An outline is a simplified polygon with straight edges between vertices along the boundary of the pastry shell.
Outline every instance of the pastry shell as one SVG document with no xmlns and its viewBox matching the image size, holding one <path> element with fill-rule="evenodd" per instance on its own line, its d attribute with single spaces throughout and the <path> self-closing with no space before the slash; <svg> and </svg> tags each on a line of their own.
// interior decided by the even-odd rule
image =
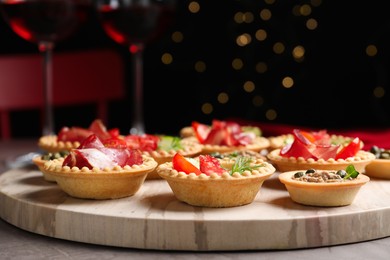
<svg viewBox="0 0 390 260">
<path fill-rule="evenodd" d="M 268 138 L 262 137 L 256 137 L 251 144 L 246 145 L 234 146 L 219 145 L 201 144 L 202 148 L 202 150 L 201 154 L 220 153 L 227 153 L 240 150 L 248 150 L 258 152 L 269 147 L 270 142 L 269 142 Z M 185 139 L 194 141 L 195 139 L 197 143 L 197 141 L 195 137 L 187 137 L 189 138 L 185 138 Z"/>
<path fill-rule="evenodd" d="M 44 164 L 48 161 L 41 158 L 43 157 L 40 155 L 38 155 L 32 158 L 33 163 L 37 166 L 42 173 L 45 180 L 49 182 L 56 182 L 56 181 L 53 175 L 48 172 L 45 171 L 44 166 Z"/>
<path fill-rule="evenodd" d="M 134 195 L 140 188 L 144 182 L 148 173 L 152 171 L 157 167 L 157 163 L 153 158 L 143 155 L 144 164 L 122 167 L 118 166 L 111 169 L 105 169 L 101 170 L 97 168 L 91 169 L 84 167 L 81 169 L 74 167 L 62 166 L 63 158 L 51 160 L 46 162 L 43 167 L 43 171 L 52 175 L 57 183 L 64 192 L 73 197 L 87 199 L 116 199 Z"/>
<path fill-rule="evenodd" d="M 249 171 L 245 171 L 243 174 L 237 173 L 230 174 L 226 173 L 221 176 L 216 174 L 207 175 L 203 174 L 197 175 L 194 173 L 187 174 L 173 169 L 172 162 L 163 163 L 157 167 L 158 174 L 167 181 L 177 199 L 190 205 L 197 206 L 217 208 L 224 207 L 232 207 L 244 205 L 252 203 L 260 189 L 264 181 L 270 177 L 275 172 L 275 168 L 271 164 L 257 158 L 253 163 L 257 165 L 261 164 L 262 166 L 255 170 Z M 221 160 L 221 165 L 226 168 L 232 167 L 234 160 L 226 158 Z"/>
<path fill-rule="evenodd" d="M 51 152 L 53 153 L 63 151 L 65 150 L 70 151 L 71 149 L 75 149 L 79 147 L 81 143 L 77 141 L 73 142 L 67 141 L 66 142 L 62 141 L 57 141 L 57 135 L 45 135 L 47 136 L 42 136 L 39 138 L 38 145 L 41 149 L 47 152 Z"/>
<path fill-rule="evenodd" d="M 311 169 L 309 168 L 324 170 L 341 170 L 345 169 L 348 165 L 353 164 L 356 170 L 361 173 L 365 173 L 365 168 L 371 161 L 375 159 L 375 155 L 369 152 L 361 150 L 353 157 L 345 159 L 340 159 L 336 160 L 331 158 L 327 160 L 321 159 L 316 160 L 312 159 L 305 159 L 301 157 L 284 157 L 280 155 L 280 149 L 275 149 L 267 155 L 268 159 L 272 162 L 278 171 L 281 172 L 291 171 L 305 169 Z"/>
<path fill-rule="evenodd" d="M 367 165 L 365 170 L 366 170 L 365 174 L 369 176 L 374 178 L 385 179 L 390 179 L 390 160 L 388 159 L 375 159 L 372 161 Z"/>
<path fill-rule="evenodd" d="M 284 184 L 289 194 L 291 199 L 297 203 L 310 206 L 321 206 L 325 207 L 338 206 L 344 206 L 352 204 L 358 192 L 363 185 L 369 182 L 370 178 L 363 174 L 359 174 L 357 178 L 351 180 L 347 180 L 342 182 L 320 183 L 306 182 L 292 179 L 293 175 L 298 171 L 291 171 L 282 173 L 278 176 L 279 180 Z"/>
</svg>

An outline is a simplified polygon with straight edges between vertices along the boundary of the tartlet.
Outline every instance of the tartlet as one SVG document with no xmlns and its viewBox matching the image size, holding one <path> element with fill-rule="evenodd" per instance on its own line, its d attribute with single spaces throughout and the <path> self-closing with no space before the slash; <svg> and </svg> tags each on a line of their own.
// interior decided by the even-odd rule
<svg viewBox="0 0 390 260">
<path fill-rule="evenodd" d="M 227 172 L 220 175 L 213 173 L 209 175 L 202 173 L 199 175 L 192 173 L 188 174 L 184 172 L 178 171 L 173 168 L 173 163 L 169 162 L 162 164 L 157 167 L 157 173 L 167 181 L 177 199 L 190 205 L 197 206 L 218 208 L 223 207 L 234 207 L 252 203 L 263 183 L 267 179 L 275 172 L 275 168 L 270 164 L 260 159 L 254 159 L 251 165 L 262 165 L 258 168 L 250 171 L 248 170 L 241 174 L 236 172 L 231 175 Z M 221 166 L 230 169 L 236 160 L 228 158 L 224 158 L 220 160 Z"/>
<path fill-rule="evenodd" d="M 247 150 L 257 152 L 259 152 L 269 147 L 269 141 L 267 138 L 263 137 L 255 137 L 255 138 L 251 144 L 235 146 L 220 145 L 206 144 L 202 144 L 202 154 L 219 153 L 227 153 L 236 151 L 241 150 Z"/>
<path fill-rule="evenodd" d="M 366 175 L 367 175 L 374 178 L 385 179 L 390 179 L 390 149 L 386 149 L 377 147 L 378 146 L 373 146 L 369 151 L 375 155 L 375 159 L 369 163 L 366 167 Z"/>
<path fill-rule="evenodd" d="M 306 159 L 299 157 L 284 157 L 280 155 L 280 149 L 275 149 L 267 155 L 268 159 L 274 164 L 278 171 L 282 172 L 313 168 L 315 169 L 328 170 L 340 170 L 345 169 L 348 165 L 353 164 L 358 172 L 364 173 L 367 165 L 373 161 L 376 157 L 372 153 L 361 150 L 357 152 L 355 156 L 344 159 L 340 159 L 336 160 L 332 158 L 326 159 L 328 160 L 320 159 L 316 160 L 312 158 Z"/>
<path fill-rule="evenodd" d="M 366 166 L 365 170 L 365 174 L 369 176 L 374 178 L 385 179 L 390 179 L 390 159 L 374 159 Z"/>
<path fill-rule="evenodd" d="M 292 143 L 294 140 L 294 135 L 292 134 L 283 134 L 285 135 L 273 136 L 268 137 L 270 144 L 268 149 L 271 151 L 276 149 L 280 149 L 287 144 Z M 351 137 L 346 136 L 333 134 L 329 136 L 332 144 L 337 144 L 341 145 L 346 144 L 352 141 L 354 139 Z M 363 149 L 364 144 L 362 141 L 361 146 Z"/>
<path fill-rule="evenodd" d="M 296 171 L 290 171 L 279 174 L 278 179 L 284 184 L 292 200 L 300 204 L 311 206 L 321 206 L 325 207 L 350 205 L 354 200 L 358 192 L 363 185 L 369 182 L 370 178 L 363 174 L 359 174 L 356 178 L 339 182 L 308 182 L 297 180 L 292 177 L 298 172 Z"/>
<path fill-rule="evenodd" d="M 58 141 L 57 139 L 57 135 L 48 135 L 44 136 L 41 136 L 38 141 L 38 146 L 43 150 L 47 152 L 51 152 L 53 153 L 63 151 L 70 151 L 71 149 L 75 149 L 80 146 L 80 142 L 78 141 Z"/>
<path fill-rule="evenodd" d="M 226 153 L 241 150 L 249 150 L 258 152 L 269 147 L 270 143 L 268 139 L 262 136 L 262 132 L 259 127 L 251 126 L 242 126 L 235 122 L 214 119 L 211 125 L 203 124 L 196 121 L 193 121 L 190 127 L 186 126 L 180 130 L 180 136 L 185 140 L 197 142 L 202 145 L 202 150 L 201 154 L 220 153 Z"/>
<path fill-rule="evenodd" d="M 151 157 L 143 155 L 143 161 L 142 165 L 124 166 L 125 167 L 116 166 L 111 169 L 102 169 L 96 168 L 90 169 L 86 167 L 80 168 L 76 167 L 62 166 L 64 160 L 63 158 L 51 160 L 46 162 L 43 167 L 44 173 L 52 175 L 60 188 L 69 195 L 76 198 L 89 199 L 115 199 L 132 196 L 138 191 L 144 182 L 148 173 L 154 170 L 157 166 L 157 162 Z"/>
</svg>

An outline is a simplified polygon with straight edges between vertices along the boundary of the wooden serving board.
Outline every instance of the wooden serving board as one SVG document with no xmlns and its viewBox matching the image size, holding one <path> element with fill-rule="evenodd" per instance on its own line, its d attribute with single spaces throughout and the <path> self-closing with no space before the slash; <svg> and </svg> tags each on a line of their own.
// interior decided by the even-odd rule
<svg viewBox="0 0 390 260">
<path fill-rule="evenodd" d="M 50 183 L 44 180 L 41 172 L 33 168 L 12 169 L 0 175 L 0 218 L 22 229 L 51 237 L 95 244 L 144 249 L 204 251 L 219 250 L 291 249 L 317 247 L 357 242 L 390 236 L 390 181 L 373 179 L 361 188 L 353 204 L 342 207 L 313 207 L 296 204 L 289 197 L 288 193 L 278 179 L 276 173 L 269 179 L 265 181 L 254 202 L 248 205 L 230 208 L 207 208 L 190 206 L 177 200 L 165 180 L 147 180 L 134 196 L 115 200 L 89 200 L 73 198 L 67 195 L 54 183 Z"/>
</svg>

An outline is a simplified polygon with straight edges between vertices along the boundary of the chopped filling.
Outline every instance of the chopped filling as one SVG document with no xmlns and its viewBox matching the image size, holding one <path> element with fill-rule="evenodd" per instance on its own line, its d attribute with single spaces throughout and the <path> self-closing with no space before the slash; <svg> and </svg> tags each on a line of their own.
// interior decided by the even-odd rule
<svg viewBox="0 0 390 260">
<path fill-rule="evenodd" d="M 305 172 L 296 172 L 292 177 L 293 180 L 316 183 L 324 183 L 341 182 L 351 180 L 354 178 L 350 176 L 349 176 L 347 172 L 344 170 L 332 171 L 318 170 L 310 169 Z"/>
</svg>

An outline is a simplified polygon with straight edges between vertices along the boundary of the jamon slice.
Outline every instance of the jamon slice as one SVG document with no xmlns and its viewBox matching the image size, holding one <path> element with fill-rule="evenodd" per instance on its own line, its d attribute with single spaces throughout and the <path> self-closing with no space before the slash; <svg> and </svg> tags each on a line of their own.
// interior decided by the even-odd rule
<svg viewBox="0 0 390 260">
<path fill-rule="evenodd" d="M 94 134 L 92 134 L 85 139 L 82 143 L 78 149 L 72 149 L 69 154 L 65 159 L 62 166 L 67 166 L 72 167 L 76 166 L 80 168 L 87 167 L 91 170 L 94 166 L 100 169 L 108 168 L 112 168 L 116 166 L 120 166 L 123 167 L 127 165 L 131 166 L 135 164 L 143 164 L 142 152 L 136 149 L 122 148 L 105 147 L 99 138 Z"/>
</svg>

